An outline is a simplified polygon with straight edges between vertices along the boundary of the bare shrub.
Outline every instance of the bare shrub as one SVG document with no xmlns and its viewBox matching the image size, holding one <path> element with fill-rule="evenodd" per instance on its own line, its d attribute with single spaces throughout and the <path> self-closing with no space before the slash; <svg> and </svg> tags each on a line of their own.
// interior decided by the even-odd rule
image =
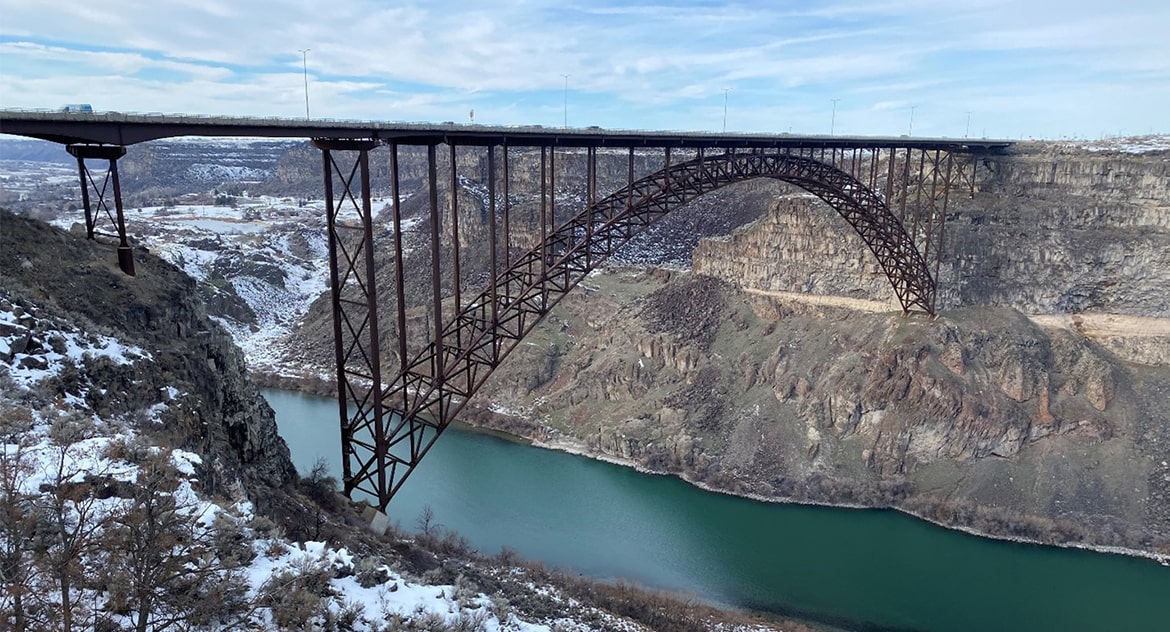
<svg viewBox="0 0 1170 632">
<path fill-rule="evenodd" d="M 22 446 L 18 445 L 15 450 L 0 450 L 0 581 L 0 620 L 17 632 L 34 628 L 43 623 L 33 614 L 39 610 L 40 594 L 34 587 L 34 579 L 37 573 L 31 539 L 40 528 L 34 495 L 23 493 L 23 484 L 33 472 L 32 463 L 24 454 Z"/>
<path fill-rule="evenodd" d="M 431 505 L 426 504 L 421 511 L 419 516 L 416 521 L 416 529 L 425 537 L 431 537 L 438 531 L 442 529 L 442 525 L 435 521 L 435 514 Z"/>
<path fill-rule="evenodd" d="M 306 559 L 292 569 L 276 573 L 260 587 L 258 600 L 259 604 L 269 608 L 274 622 L 280 630 L 304 630 L 317 629 L 315 622 L 323 620 L 328 611 L 326 598 L 330 593 L 329 581 L 332 575 L 332 570 L 318 560 Z"/>
<path fill-rule="evenodd" d="M 327 461 L 323 458 L 319 458 L 314 464 L 308 475 L 300 479 L 300 486 L 303 492 L 322 509 L 331 513 L 335 513 L 341 510 L 342 506 L 337 491 L 339 485 L 337 479 L 329 474 Z"/>
<path fill-rule="evenodd" d="M 130 614 L 137 632 L 160 631 L 192 621 L 216 622 L 236 619 L 240 611 L 249 607 L 242 578 L 237 572 L 239 560 L 217 558 L 216 532 L 204 526 L 198 518 L 199 507 L 188 503 L 175 493 L 181 482 L 170 460 L 170 452 L 162 451 L 141 464 L 128 505 L 106 530 L 103 539 L 109 553 L 106 572 L 110 606 L 114 611 Z"/>
<path fill-rule="evenodd" d="M 488 614 L 482 610 L 470 613 L 462 612 L 452 619 L 433 613 L 409 615 L 393 612 L 389 612 L 384 609 L 383 616 L 386 626 L 380 629 L 386 632 L 481 632 L 487 629 L 486 625 Z"/>
</svg>

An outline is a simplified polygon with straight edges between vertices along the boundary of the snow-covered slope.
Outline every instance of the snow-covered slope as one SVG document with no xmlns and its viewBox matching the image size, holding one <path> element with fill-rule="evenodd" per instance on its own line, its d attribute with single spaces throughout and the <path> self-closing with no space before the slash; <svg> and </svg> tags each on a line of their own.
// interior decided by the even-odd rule
<svg viewBox="0 0 1170 632">
<path fill-rule="evenodd" d="M 173 206 L 126 209 L 127 230 L 136 240 L 198 281 L 212 316 L 232 334 L 252 368 L 275 374 L 301 375 L 307 368 L 287 361 L 282 339 L 317 297 L 328 288 L 323 202 L 308 202 L 266 197 L 233 197 L 231 205 L 177 204 Z M 53 223 L 66 229 L 76 224 L 78 218 L 63 214 Z"/>
<path fill-rule="evenodd" d="M 152 371 L 153 353 L 119 338 L 89 330 L 0 287 L 0 496 L 0 554 L 6 562 L 0 581 L 0 628 L 7 629 L 83 629 L 163 631 L 182 621 L 185 630 L 350 630 L 355 631 L 426 630 L 533 631 L 606 629 L 645 630 L 631 621 L 583 605 L 551 588 L 522 587 L 562 606 L 564 611 L 539 623 L 525 622 L 505 598 L 488 596 L 466 581 L 438 582 L 407 574 L 384 552 L 359 553 L 320 541 L 293 541 L 245 500 L 207 494 L 201 479 L 205 457 L 160 443 L 156 431 L 171 423 L 169 416 L 188 406 L 190 394 L 167 386 L 142 408 L 117 414 L 101 413 L 90 407 L 90 390 L 105 388 L 101 366 L 132 366 L 135 373 Z M 526 584 L 523 569 L 501 570 L 500 580 Z"/>
</svg>

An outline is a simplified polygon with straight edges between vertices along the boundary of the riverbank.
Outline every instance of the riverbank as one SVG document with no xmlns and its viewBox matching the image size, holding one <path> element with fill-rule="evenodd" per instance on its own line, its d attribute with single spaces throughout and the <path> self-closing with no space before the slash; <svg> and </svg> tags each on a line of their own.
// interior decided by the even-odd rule
<svg viewBox="0 0 1170 632">
<path fill-rule="evenodd" d="M 460 533 L 475 550 L 491 553 L 506 547 L 550 567 L 608 582 L 622 578 L 674 594 L 699 595 L 709 604 L 811 619 L 850 629 L 897 629 L 1026 632 L 1035 629 L 1154 629 L 1170 615 L 1164 596 L 1170 589 L 1170 571 L 1145 559 L 1012 543 L 939 528 L 898 511 L 864 511 L 791 503 L 767 503 L 723 493 L 711 493 L 674 476 L 645 475 L 631 468 L 533 445 L 454 422 L 390 504 L 390 517 L 410 527 L 429 505 L 436 521 Z M 336 459 L 340 453 L 335 400 L 284 392 L 269 393 L 292 452 L 300 467 L 309 467 L 319 453 Z"/>
<path fill-rule="evenodd" d="M 655 470 L 633 460 L 592 451 L 582 442 L 562 437 L 551 440 L 534 439 L 513 435 L 508 435 L 529 445 L 540 448 L 560 451 L 633 469 L 644 474 L 663 476 L 674 476 L 687 483 L 709 492 L 729 495 L 766 503 L 793 504 L 863 510 L 877 510 L 888 509 L 900 512 L 936 526 L 980 537 L 1023 544 L 1085 550 L 1099 553 L 1119 555 L 1148 559 L 1170 567 L 1170 554 L 1123 547 L 1102 546 L 1075 542 L 1054 542 L 1027 538 L 1014 535 L 980 531 L 974 528 L 946 523 L 932 518 L 927 514 L 894 505 L 874 506 L 850 503 L 819 502 L 803 499 L 770 497 L 757 494 L 736 492 L 718 488 L 682 473 Z M 499 430 L 491 430 L 497 433 L 509 434 Z"/>
<path fill-rule="evenodd" d="M 1059 525 L 1035 538 L 1014 533 L 977 528 L 973 526 L 941 520 L 933 516 L 931 507 L 917 508 L 894 504 L 870 504 L 830 501 L 801 498 L 770 496 L 714 484 L 690 471 L 672 471 L 650 467 L 644 462 L 600 451 L 587 442 L 565 435 L 536 422 L 517 415 L 502 414 L 479 406 L 469 406 L 457 423 L 473 429 L 544 449 L 559 451 L 624 467 L 646 474 L 674 477 L 705 491 L 733 496 L 770 504 L 791 504 L 858 509 L 891 509 L 940 527 L 979 537 L 1023 544 L 1085 550 L 1100 553 L 1147 559 L 1170 567 L 1170 553 L 1132 548 L 1061 540 L 1056 537 L 1061 533 Z M 252 377 L 264 388 L 276 388 L 329 398 L 336 397 L 335 386 L 323 380 L 256 374 Z M 1008 518 L 1000 518 L 999 524 L 1009 524 Z"/>
</svg>

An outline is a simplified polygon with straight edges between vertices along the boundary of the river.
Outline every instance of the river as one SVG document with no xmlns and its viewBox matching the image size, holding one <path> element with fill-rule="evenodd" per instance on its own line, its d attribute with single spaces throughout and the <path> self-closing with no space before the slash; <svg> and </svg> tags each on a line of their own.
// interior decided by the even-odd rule
<svg viewBox="0 0 1170 632">
<path fill-rule="evenodd" d="M 492 554 L 507 546 L 526 558 L 603 580 L 625 578 L 653 588 L 684 592 L 719 605 L 790 614 L 863 630 L 1111 630 L 1170 630 L 1170 569 L 1145 559 L 992 540 L 945 529 L 897 512 L 765 503 L 704 491 L 671 477 L 642 474 L 631 469 L 560 452 L 537 448 L 455 426 L 449 428 L 393 500 L 387 513 L 403 527 L 413 530 L 420 512 L 429 504 L 437 522 L 460 533 L 480 552 Z M 336 401 L 294 393 L 265 390 L 299 471 L 306 472 L 322 457 L 340 478 L 340 446 Z"/>
</svg>

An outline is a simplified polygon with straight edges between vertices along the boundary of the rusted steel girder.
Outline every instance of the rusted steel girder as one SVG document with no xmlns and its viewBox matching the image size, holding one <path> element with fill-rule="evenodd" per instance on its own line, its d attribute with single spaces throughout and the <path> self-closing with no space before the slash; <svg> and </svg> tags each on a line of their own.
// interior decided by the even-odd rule
<svg viewBox="0 0 1170 632">
<path fill-rule="evenodd" d="M 973 197 L 977 186 L 977 158 L 974 154 L 944 151 L 939 149 L 862 147 L 848 152 L 828 150 L 799 151 L 798 155 L 807 156 L 845 171 L 866 185 L 869 190 L 879 194 L 890 209 L 895 212 L 928 265 L 937 286 L 942 259 L 947 248 L 945 231 L 952 190 Z M 937 291 L 927 311 L 933 315 L 937 310 Z"/>
<path fill-rule="evenodd" d="M 126 152 L 126 147 L 118 145 L 70 144 L 65 148 L 77 161 L 86 225 L 86 234 L 88 239 L 95 239 L 97 225 L 100 215 L 104 214 L 114 226 L 118 242 L 117 252 L 119 266 L 122 272 L 130 276 L 135 276 L 135 269 L 132 249 L 128 242 L 117 162 Z M 107 167 L 100 187 L 86 161 L 88 159 L 107 161 Z M 107 191 L 113 199 L 115 213 L 111 214 Z M 92 204 L 95 200 L 91 196 L 91 190 L 96 196 L 96 208 Z"/>
<path fill-rule="evenodd" d="M 351 348 L 338 343 L 338 360 L 346 457 L 345 490 L 371 495 L 383 510 L 450 422 L 495 369 L 549 311 L 592 270 L 661 217 L 696 196 L 736 182 L 763 177 L 790 182 L 817 195 L 835 209 L 863 239 L 886 274 L 905 312 L 915 309 L 934 314 L 936 285 L 930 266 L 901 219 L 878 193 L 881 174 L 897 172 L 895 152 L 889 152 L 885 169 L 877 152 L 751 151 L 716 154 L 697 152 L 697 158 L 675 163 L 669 151 L 664 152 L 664 169 L 634 181 L 632 149 L 629 161 L 629 184 L 559 225 L 550 225 L 554 206 L 546 200 L 553 183 L 549 157 L 542 151 L 540 173 L 540 243 L 517 258 L 505 254 L 503 270 L 497 270 L 495 225 L 497 172 L 494 148 L 489 148 L 488 171 L 491 271 L 487 288 L 472 298 L 458 300 L 448 318 L 443 318 L 443 285 L 440 270 L 440 228 L 435 147 L 428 146 L 433 337 L 429 343 L 407 361 L 404 354 L 397 376 L 384 385 L 371 366 L 364 373 L 350 372 L 346 362 L 355 358 L 369 362 L 376 356 L 377 336 L 363 337 L 372 352 L 342 356 L 341 350 Z M 947 186 L 938 187 L 937 166 L 932 173 L 916 171 L 914 199 L 945 199 Z M 337 310 L 352 339 L 371 329 L 364 318 L 355 319 Z M 941 231 L 941 219 L 919 213 L 922 204 L 910 204 L 911 218 Z M 405 348 L 405 306 L 398 295 L 400 356 Z M 366 392 L 354 392 L 355 379 L 342 379 L 342 369 L 367 384 Z M 587 173 L 596 174 L 596 152 L 587 152 Z M 395 231 L 399 232 L 397 187 L 394 183 Z M 401 243 L 396 240 L 398 280 L 401 284 Z M 506 243 L 509 202 L 505 196 L 503 217 Z M 904 164 L 927 158 L 906 152 Z M 391 149 L 392 172 L 396 164 L 396 148 Z M 886 181 L 887 192 L 902 187 Z M 346 397 L 354 404 L 346 418 Z M 509 155 L 503 147 L 505 175 Z"/>
<path fill-rule="evenodd" d="M 317 139 L 312 142 L 322 153 L 334 335 L 334 342 L 343 461 L 343 480 L 347 494 L 353 489 L 352 482 L 356 476 L 372 487 L 368 491 L 380 498 L 392 495 L 391 483 L 397 475 L 393 462 L 386 459 L 387 445 L 381 390 L 381 362 L 369 164 L 369 152 L 377 146 L 377 141 Z M 368 454 L 383 466 L 371 471 L 352 469 L 353 462 Z M 350 158 L 355 155 L 348 169 L 337 161 Z"/>
</svg>

